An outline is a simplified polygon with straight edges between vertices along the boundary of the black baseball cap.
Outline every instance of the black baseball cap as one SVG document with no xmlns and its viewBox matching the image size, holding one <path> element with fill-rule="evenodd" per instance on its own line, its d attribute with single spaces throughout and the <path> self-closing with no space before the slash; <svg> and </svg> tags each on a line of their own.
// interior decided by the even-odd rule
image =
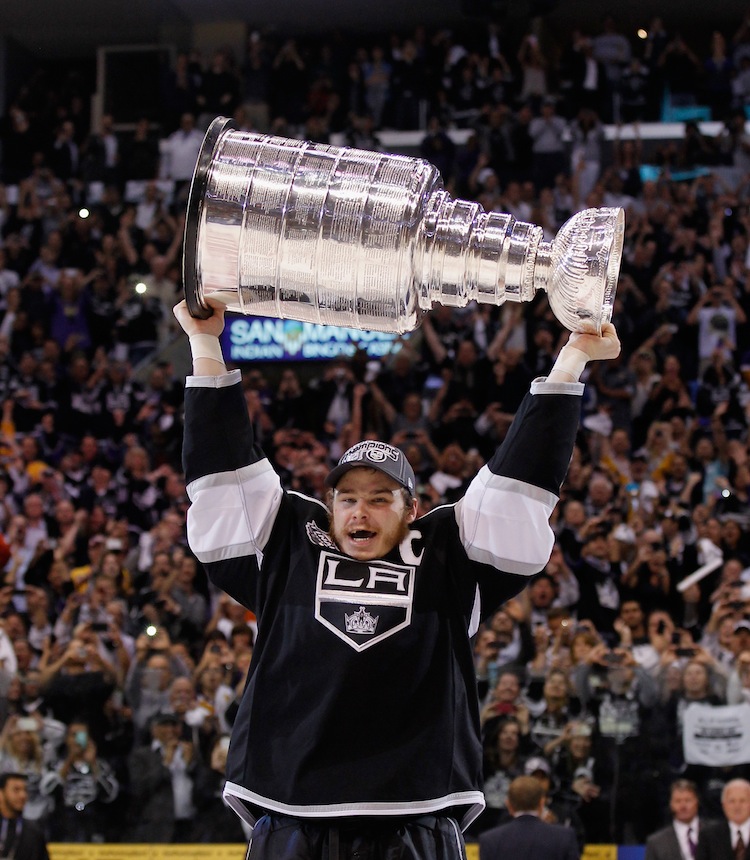
<svg viewBox="0 0 750 860">
<path fill-rule="evenodd" d="M 366 467 L 378 470 L 392 478 L 413 495 L 415 491 L 416 481 L 414 472 L 404 453 L 399 449 L 387 443 L 372 440 L 368 440 L 356 444 L 347 450 L 340 459 L 337 466 L 327 475 L 326 482 L 328 486 L 334 487 L 342 476 L 352 468 L 361 467 Z"/>
</svg>

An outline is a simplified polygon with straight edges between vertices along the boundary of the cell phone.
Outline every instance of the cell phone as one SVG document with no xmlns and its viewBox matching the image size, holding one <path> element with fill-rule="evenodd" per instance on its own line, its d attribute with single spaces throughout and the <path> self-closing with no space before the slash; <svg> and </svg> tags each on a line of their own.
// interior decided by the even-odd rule
<svg viewBox="0 0 750 860">
<path fill-rule="evenodd" d="M 105 622 L 92 622 L 91 627 L 92 631 L 99 633 L 107 632 L 110 626 Z"/>
<path fill-rule="evenodd" d="M 690 657 L 694 656 L 697 652 L 696 648 L 688 647 L 679 647 L 675 649 L 675 654 L 680 657 Z"/>
<path fill-rule="evenodd" d="M 622 654 L 612 653 L 614 652 L 610 652 L 605 655 L 605 662 L 612 665 L 617 665 L 622 663 L 624 658 Z"/>
<path fill-rule="evenodd" d="M 740 600 L 733 600 L 728 602 L 728 607 L 736 611 L 743 610 L 745 606 L 745 602 Z"/>
<path fill-rule="evenodd" d="M 679 645 L 681 641 L 681 635 L 677 632 L 673 632 L 671 640 L 673 645 Z"/>
<path fill-rule="evenodd" d="M 664 634 L 666 630 L 666 623 L 662 618 L 657 624 L 656 628 L 656 632 L 660 635 Z"/>
</svg>

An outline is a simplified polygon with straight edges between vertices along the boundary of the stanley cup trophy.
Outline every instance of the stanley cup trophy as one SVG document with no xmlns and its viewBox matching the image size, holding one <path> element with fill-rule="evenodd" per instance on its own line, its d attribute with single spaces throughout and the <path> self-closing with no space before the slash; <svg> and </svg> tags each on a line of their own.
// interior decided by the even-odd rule
<svg viewBox="0 0 750 860">
<path fill-rule="evenodd" d="M 190 190 L 185 231 L 184 278 L 186 303 L 193 317 L 210 317 L 209 298 L 232 312 L 368 330 L 404 333 L 417 327 L 421 315 L 437 303 L 461 308 L 471 301 L 499 305 L 508 300 L 527 303 L 539 289 L 545 290 L 556 318 L 571 331 L 598 333 L 611 318 L 623 245 L 624 210 L 603 208 L 580 211 L 563 225 L 552 242 L 544 242 L 542 227 L 518 221 L 512 215 L 487 212 L 477 203 L 454 198 L 444 190 L 439 170 L 422 159 L 318 144 L 235 130 L 230 120 L 220 117 L 213 121 L 205 136 Z"/>
</svg>

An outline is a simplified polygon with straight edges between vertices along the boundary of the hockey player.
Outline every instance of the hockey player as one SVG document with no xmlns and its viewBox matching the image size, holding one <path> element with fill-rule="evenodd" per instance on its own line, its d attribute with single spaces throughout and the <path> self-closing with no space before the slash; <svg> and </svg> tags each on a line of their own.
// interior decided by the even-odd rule
<svg viewBox="0 0 750 860">
<path fill-rule="evenodd" d="M 233 727 L 224 793 L 227 803 L 254 828 L 248 856 L 254 860 L 322 860 L 326 858 L 398 856 L 459 859 L 466 856 L 461 832 L 483 809 L 479 715 L 471 640 L 479 625 L 547 563 L 554 540 L 548 521 L 572 453 L 584 387 L 578 380 L 588 360 L 616 357 L 620 348 L 614 326 L 606 325 L 603 336 L 572 334 L 547 378 L 534 381 L 503 444 L 472 481 L 463 499 L 417 518 L 414 472 L 401 451 L 384 443 L 365 440 L 347 451 L 328 477 L 328 504 L 283 489 L 279 478 L 253 438 L 238 369 L 227 373 L 218 338 L 224 326 L 222 306 L 207 320 L 193 319 L 183 301 L 173 311 L 190 339 L 194 374 L 186 379 L 184 462 L 189 499 L 188 540 L 213 583 L 257 614 L 258 634 L 245 692 Z"/>
</svg>

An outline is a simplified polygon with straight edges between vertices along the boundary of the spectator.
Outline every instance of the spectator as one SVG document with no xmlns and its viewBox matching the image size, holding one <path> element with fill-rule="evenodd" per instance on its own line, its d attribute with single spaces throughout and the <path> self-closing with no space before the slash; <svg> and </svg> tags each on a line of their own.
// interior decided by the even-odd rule
<svg viewBox="0 0 750 860">
<path fill-rule="evenodd" d="M 144 734 L 148 729 L 152 717 L 157 713 L 167 708 L 169 704 L 169 689 L 174 677 L 173 663 L 167 652 L 167 645 L 169 638 L 165 630 L 156 630 L 150 635 L 149 631 L 140 635 L 136 640 L 136 658 L 131 665 L 125 685 L 125 690 L 128 702 L 133 709 L 133 719 L 137 733 Z"/>
<path fill-rule="evenodd" d="M 493 722 L 485 733 L 484 744 L 484 791 L 487 805 L 468 833 L 485 831 L 491 827 L 496 826 L 502 818 L 510 785 L 515 778 L 523 774 L 525 758 L 521 745 L 521 731 L 517 720 L 512 717 L 506 717 L 501 720 Z"/>
<path fill-rule="evenodd" d="M 562 798 L 552 782 L 552 775 L 550 763 L 542 757 L 530 757 L 526 762 L 524 770 L 526 776 L 531 776 L 539 782 L 544 791 L 544 808 L 541 816 L 543 820 L 551 824 L 557 824 L 567 827 L 572 828 L 575 834 L 579 852 L 584 851 L 585 837 L 583 826 L 576 811 L 577 802 Z"/>
<path fill-rule="evenodd" d="M 420 124 L 420 115 L 421 103 L 425 96 L 426 76 L 425 64 L 418 51 L 417 46 L 413 40 L 407 38 L 401 47 L 400 55 L 393 64 L 391 79 L 391 91 L 394 95 L 392 107 L 394 127 L 398 129 L 418 128 Z"/>
<path fill-rule="evenodd" d="M 196 128 L 194 115 L 187 111 L 180 116 L 180 127 L 169 136 L 162 144 L 160 173 L 161 178 L 174 180 L 175 185 L 174 200 L 184 202 L 187 198 L 187 186 L 193 175 L 195 165 L 199 151 L 203 141 L 203 134 Z"/>
<path fill-rule="evenodd" d="M 538 193 L 541 188 L 554 186 L 557 175 L 566 172 L 565 152 L 563 139 L 566 128 L 566 121 L 555 113 L 556 101 L 554 97 L 547 96 L 542 103 L 541 110 L 541 115 L 532 119 L 529 125 L 529 132 L 532 142 L 533 164 L 533 177 L 535 187 Z"/>
<path fill-rule="evenodd" d="M 173 712 L 160 711 L 151 718 L 150 725 L 151 741 L 136 747 L 131 754 L 128 763 L 129 780 L 132 802 L 131 815 L 136 823 L 128 835 L 130 841 L 138 843 L 186 843 L 192 841 L 195 824 L 194 820 L 196 811 L 194 796 L 195 781 L 201 768 L 193 742 L 180 738 L 180 722 Z"/>
<path fill-rule="evenodd" d="M 593 38 L 593 55 L 597 61 L 601 63 L 604 69 L 606 85 L 606 99 L 603 115 L 605 122 L 621 122 L 621 85 L 623 73 L 631 59 L 631 47 L 626 37 L 618 31 L 617 24 L 614 16 L 607 14 L 604 18 L 602 24 L 602 31 Z"/>
<path fill-rule="evenodd" d="M 699 817 L 699 799 L 697 786 L 689 780 L 682 779 L 674 781 L 670 788 L 670 799 L 669 803 L 672 820 L 671 824 L 649 836 L 646 845 L 646 855 L 649 860 L 665 860 L 678 856 L 689 860 L 696 855 L 698 842 L 704 822 Z"/>
<path fill-rule="evenodd" d="M 50 751 L 45 749 L 40 733 L 42 725 L 41 719 L 17 714 L 8 716 L 0 733 L 0 773 L 14 773 L 23 774 L 26 780 L 27 799 L 24 811 L 24 818 L 37 823 L 46 830 L 48 816 L 52 810 L 49 797 L 42 794 L 40 788 L 45 765 L 49 759 Z"/>
<path fill-rule="evenodd" d="M 239 102 L 239 81 L 232 68 L 231 57 L 225 48 L 214 51 L 209 68 L 203 72 L 195 97 L 199 115 L 199 124 L 201 128 L 207 128 L 211 120 L 218 116 L 232 116 Z"/>
<path fill-rule="evenodd" d="M 117 678 L 115 669 L 99 652 L 97 633 L 82 630 L 77 632 L 58 657 L 52 657 L 41 667 L 41 683 L 43 696 L 54 717 L 68 726 L 74 718 L 82 718 L 88 724 L 92 739 L 101 742 L 103 730 L 101 716 L 105 703 L 114 689 Z"/>
<path fill-rule="evenodd" d="M 68 725 L 64 749 L 57 760 L 51 763 L 41 779 L 41 793 L 53 799 L 54 807 L 49 823 L 52 838 L 56 841 L 84 843 L 101 843 L 107 841 L 106 816 L 103 805 L 113 803 L 119 792 L 119 784 L 109 764 L 98 755 L 97 746 L 92 738 L 86 722 L 74 719 Z"/>
<path fill-rule="evenodd" d="M 579 583 L 580 595 L 577 610 L 579 618 L 590 619 L 594 624 L 596 629 L 609 639 L 613 636 L 615 620 L 619 612 L 621 600 L 620 589 L 620 573 L 618 565 L 611 561 L 608 533 L 603 527 L 588 533 L 583 544 L 580 561 L 573 569 Z"/>
<path fill-rule="evenodd" d="M 2 853 L 8 857 L 22 857 L 26 860 L 50 860 L 43 832 L 34 822 L 25 818 L 24 813 L 27 800 L 26 777 L 20 773 L 6 772 L 0 775 L 0 815 L 4 824 L 2 836 Z"/>
<path fill-rule="evenodd" d="M 696 853 L 697 859 L 704 860 L 709 857 L 724 858 L 728 859 L 738 857 L 750 838 L 748 831 L 750 824 L 750 783 L 744 779 L 734 779 L 726 784 L 722 793 L 721 800 L 725 821 L 718 821 L 704 828 Z"/>
<path fill-rule="evenodd" d="M 669 100 L 672 106 L 682 106 L 693 105 L 697 103 L 696 94 L 698 90 L 698 77 L 701 71 L 701 64 L 699 59 L 689 46 L 682 36 L 678 32 L 666 46 L 659 60 Z"/>
<path fill-rule="evenodd" d="M 239 820 L 223 801 L 222 792 L 226 770 L 226 759 L 229 743 L 229 735 L 220 735 L 213 744 L 208 760 L 209 766 L 201 771 L 200 778 L 195 780 L 194 793 L 197 811 L 196 824 L 193 840 L 198 843 L 236 843 L 246 841 L 247 835 Z"/>
<path fill-rule="evenodd" d="M 480 850 L 485 858 L 495 857 L 506 851 L 529 855 L 538 851 L 549 857 L 554 857 L 560 860 L 576 860 L 580 855 L 574 831 L 562 826 L 548 823 L 542 820 L 545 803 L 545 797 L 542 785 L 532 777 L 522 775 L 513 780 L 508 790 L 507 807 L 514 820 L 482 834 L 480 838 Z"/>
<path fill-rule="evenodd" d="M 578 813 L 584 826 L 586 843 L 596 842 L 609 832 L 605 813 L 610 777 L 601 755 L 593 745 L 591 726 L 584 721 L 575 721 L 566 734 L 565 743 L 560 749 L 553 766 L 553 775 L 558 780 L 565 797 L 579 797 Z"/>
<path fill-rule="evenodd" d="M 500 672 L 482 709 L 480 717 L 484 726 L 491 721 L 496 722 L 512 716 L 518 724 L 523 739 L 528 739 L 530 723 L 530 716 L 528 706 L 521 701 L 522 689 L 518 672 L 510 670 Z M 482 667 L 481 661 L 478 665 L 478 674 L 481 675 Z M 489 635 L 493 635 L 491 631 L 487 631 Z"/>
<path fill-rule="evenodd" d="M 557 746 L 565 728 L 569 721 L 580 714 L 581 708 L 580 702 L 571 693 L 567 672 L 562 668 L 551 668 L 542 679 L 532 678 L 528 686 L 529 706 L 532 716 L 530 728 L 530 739 L 547 759 Z M 541 698 L 535 699 L 541 679 L 542 683 Z"/>
<path fill-rule="evenodd" d="M 369 59 L 362 64 L 362 76 L 365 94 L 364 98 L 368 111 L 372 117 L 375 130 L 381 129 L 383 120 L 389 101 L 392 70 L 391 64 L 387 61 L 383 47 L 377 44 L 372 47 Z"/>
<path fill-rule="evenodd" d="M 519 97 L 521 101 L 530 103 L 533 108 L 538 108 L 544 98 L 549 95 L 547 80 L 547 61 L 544 52 L 540 46 L 538 36 L 530 32 L 522 40 L 518 52 L 517 58 L 522 77 Z"/>
</svg>

